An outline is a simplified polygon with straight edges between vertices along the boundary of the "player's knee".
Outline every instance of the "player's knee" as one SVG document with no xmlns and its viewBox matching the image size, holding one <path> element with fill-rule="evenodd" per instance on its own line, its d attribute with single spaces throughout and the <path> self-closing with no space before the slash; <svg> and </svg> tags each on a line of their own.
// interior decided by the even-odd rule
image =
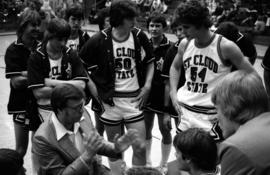
<svg viewBox="0 0 270 175">
<path fill-rule="evenodd" d="M 167 127 L 166 127 L 163 125 L 159 127 L 159 129 L 163 137 L 170 135 L 172 135 L 170 133 L 171 129 Z"/>
<path fill-rule="evenodd" d="M 16 149 L 16 150 L 20 155 L 24 157 L 27 151 L 27 147 L 23 146 L 18 146 Z"/>
<path fill-rule="evenodd" d="M 170 134 L 168 137 L 163 137 L 162 142 L 164 144 L 171 144 L 172 142 L 172 138 Z"/>
</svg>

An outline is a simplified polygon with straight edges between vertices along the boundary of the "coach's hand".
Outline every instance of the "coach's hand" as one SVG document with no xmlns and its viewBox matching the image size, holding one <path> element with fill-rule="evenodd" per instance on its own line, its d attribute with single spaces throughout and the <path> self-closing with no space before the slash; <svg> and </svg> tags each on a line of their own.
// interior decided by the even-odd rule
<svg viewBox="0 0 270 175">
<path fill-rule="evenodd" d="M 136 143 L 136 142 L 139 138 L 139 134 L 137 130 L 135 129 L 128 129 L 126 133 L 120 137 L 119 134 L 116 134 L 114 138 L 115 147 L 115 151 L 119 153 L 124 151 L 131 145 L 135 143 Z"/>
</svg>

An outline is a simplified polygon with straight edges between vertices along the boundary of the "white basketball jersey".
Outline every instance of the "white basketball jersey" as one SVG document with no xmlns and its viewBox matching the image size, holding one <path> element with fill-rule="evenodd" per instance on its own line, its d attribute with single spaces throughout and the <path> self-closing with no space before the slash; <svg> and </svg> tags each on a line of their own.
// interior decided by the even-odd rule
<svg viewBox="0 0 270 175">
<path fill-rule="evenodd" d="M 76 51 L 78 51 L 79 39 L 79 37 L 78 37 L 74 39 L 68 39 L 66 46 Z"/>
<path fill-rule="evenodd" d="M 139 89 L 139 87 L 136 69 L 135 56 L 135 52 L 134 39 L 132 33 L 130 33 L 129 38 L 126 40 L 122 42 L 117 41 L 113 39 L 113 48 L 115 71 L 115 91 L 120 92 L 130 92 L 135 91 Z"/>
<path fill-rule="evenodd" d="M 177 95 L 179 102 L 183 103 L 184 106 L 213 107 L 211 100 L 211 96 L 212 92 L 216 86 L 221 80 L 224 76 L 230 72 L 231 68 L 230 66 L 225 66 L 222 61 L 220 57 L 218 45 L 220 35 L 215 34 L 211 43 L 207 47 L 200 48 L 195 45 L 195 40 L 193 39 L 190 41 L 183 55 L 183 63 L 185 71 L 185 75 L 186 79 L 185 85 L 178 90 Z"/>
<path fill-rule="evenodd" d="M 57 60 L 52 60 L 54 59 L 49 58 L 50 65 L 50 69 L 49 76 L 51 79 L 58 79 L 61 75 L 61 68 L 62 56 L 61 58 Z"/>
</svg>

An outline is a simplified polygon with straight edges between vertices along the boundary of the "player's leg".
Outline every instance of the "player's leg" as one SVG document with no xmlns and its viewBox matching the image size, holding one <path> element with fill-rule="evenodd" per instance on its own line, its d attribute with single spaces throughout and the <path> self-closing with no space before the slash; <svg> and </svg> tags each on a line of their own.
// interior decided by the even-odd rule
<svg viewBox="0 0 270 175">
<path fill-rule="evenodd" d="M 152 138 L 152 132 L 154 121 L 154 117 L 155 113 L 151 111 L 145 110 L 144 113 L 144 117 L 146 133 L 146 145 L 145 143 L 146 149 L 146 158 L 147 166 L 151 166 L 152 165 L 151 158 L 151 154 Z"/>
<path fill-rule="evenodd" d="M 112 175 L 117 175 L 122 174 L 122 169 L 121 167 L 123 166 L 124 162 L 122 159 L 109 158 L 109 163 L 111 170 Z M 114 142 L 114 137 L 115 139 L 116 134 L 121 134 L 121 124 L 115 126 L 105 125 L 105 129 L 107 136 L 107 137 L 110 142 Z"/>
<path fill-rule="evenodd" d="M 133 150 L 132 165 L 135 166 L 145 166 L 146 164 L 146 158 L 145 141 L 145 123 L 142 117 L 142 120 L 139 120 L 135 122 L 130 122 L 126 123 L 127 130 L 128 129 L 136 129 L 139 133 L 139 139 L 138 144 L 136 144 L 132 146 Z M 139 150 L 138 148 L 139 146 Z"/>
<path fill-rule="evenodd" d="M 114 139 L 116 135 L 117 134 L 121 135 L 122 134 L 122 130 L 121 126 L 122 120 L 123 120 L 121 107 L 123 106 L 121 99 L 115 98 L 113 100 L 114 102 L 114 106 L 111 106 L 105 103 L 103 103 L 103 104 L 105 111 L 100 117 L 100 121 L 101 121 L 105 128 L 105 131 L 107 135 L 107 137 L 110 142 L 114 142 Z M 112 175 L 117 175 L 122 174 L 122 170 L 121 166 L 125 165 L 124 164 L 124 160 L 120 159 L 109 158 L 109 163 L 111 170 Z"/>
<path fill-rule="evenodd" d="M 94 114 L 95 118 L 95 127 L 97 130 L 99 134 L 99 135 L 103 136 L 104 131 L 105 129 L 103 124 L 100 120 L 100 116 L 95 112 Z"/>
<path fill-rule="evenodd" d="M 160 166 L 161 168 L 166 167 L 167 162 L 171 151 L 172 143 L 171 129 L 172 128 L 168 128 L 163 121 L 164 115 L 165 114 L 158 114 L 158 119 L 159 129 L 161 133 L 162 137 L 161 148 L 161 157 Z"/>
<path fill-rule="evenodd" d="M 26 119 L 27 121 L 25 114 L 21 113 L 22 114 L 14 114 L 13 119 L 14 123 L 15 139 L 16 147 L 16 151 L 18 151 L 22 156 L 26 156 L 25 155 L 27 151 L 28 144 L 29 138 L 29 130 L 27 126 L 26 125 Z"/>
</svg>

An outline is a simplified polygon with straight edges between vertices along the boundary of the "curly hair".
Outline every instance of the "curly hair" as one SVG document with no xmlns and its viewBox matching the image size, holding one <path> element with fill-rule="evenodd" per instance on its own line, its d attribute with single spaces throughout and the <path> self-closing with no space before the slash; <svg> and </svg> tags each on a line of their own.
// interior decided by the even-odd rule
<svg viewBox="0 0 270 175">
<path fill-rule="evenodd" d="M 137 7 L 135 3 L 130 0 L 115 0 L 117 1 L 113 1 L 112 5 L 111 3 L 110 16 L 110 23 L 112 27 L 117 27 L 121 25 L 123 23 L 124 19 L 131 19 L 137 16 Z"/>
<path fill-rule="evenodd" d="M 189 1 L 185 2 L 187 3 L 182 3 L 178 6 L 176 10 L 175 9 L 174 17 L 176 21 L 177 22 L 181 24 L 189 24 L 193 25 L 198 28 L 202 27 L 209 28 L 212 26 L 212 23 L 210 14 L 208 8 L 203 4 L 197 0 L 193 0 Z"/>
</svg>

